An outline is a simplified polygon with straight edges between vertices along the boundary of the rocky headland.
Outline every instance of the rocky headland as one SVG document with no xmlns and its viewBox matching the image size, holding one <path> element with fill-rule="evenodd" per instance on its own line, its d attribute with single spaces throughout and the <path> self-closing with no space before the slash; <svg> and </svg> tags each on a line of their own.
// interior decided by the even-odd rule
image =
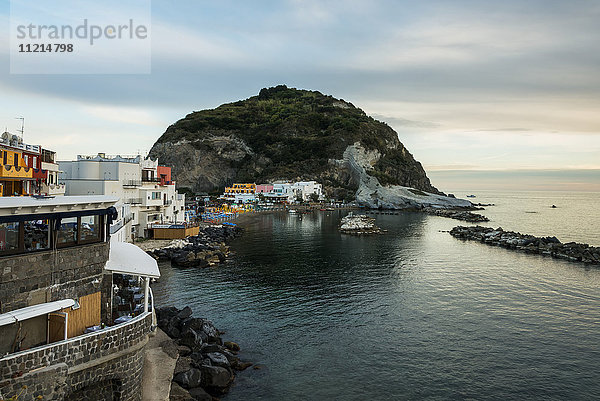
<svg viewBox="0 0 600 401">
<path fill-rule="evenodd" d="M 538 237 L 511 231 L 505 231 L 501 228 L 493 228 L 477 226 L 456 226 L 450 232 L 451 235 L 457 238 L 468 240 L 475 240 L 487 244 L 525 252 L 549 256 L 556 258 L 592 264 L 600 264 L 600 247 L 594 247 L 587 244 L 583 244 L 574 242 L 563 243 L 555 237 Z"/>
<path fill-rule="evenodd" d="M 177 348 L 177 359 L 172 381 L 170 399 L 180 401 L 195 400 L 210 401 L 227 393 L 235 378 L 235 372 L 244 370 L 253 364 L 241 361 L 238 355 L 240 348 L 238 344 L 229 341 L 223 342 L 220 331 L 216 329 L 212 322 L 205 319 L 192 317 L 193 312 L 189 306 L 180 310 L 174 307 L 164 307 L 156 310 L 159 328 L 169 336 Z"/>
<path fill-rule="evenodd" d="M 173 265 L 179 267 L 198 267 L 203 268 L 216 265 L 225 261 L 230 252 L 228 244 L 231 240 L 241 235 L 244 230 L 238 226 L 224 225 L 207 225 L 201 227 L 198 235 L 172 241 L 166 246 L 145 250 L 152 256 L 159 260 L 170 260 Z"/>
<path fill-rule="evenodd" d="M 353 104 L 316 91 L 300 90 L 280 85 L 275 87 L 262 89 L 258 95 L 211 109 L 194 112 L 168 127 L 151 149 L 150 156 L 159 158 L 161 163 L 170 166 L 180 188 L 187 188 L 194 192 L 222 192 L 224 186 L 233 182 L 270 182 L 276 180 L 315 180 L 322 183 L 327 197 L 349 201 L 355 200 L 362 206 L 378 209 L 464 208 L 472 206 L 469 201 L 447 196 L 432 185 L 422 166 L 400 141 L 396 132 L 385 123 L 375 120 Z"/>
</svg>

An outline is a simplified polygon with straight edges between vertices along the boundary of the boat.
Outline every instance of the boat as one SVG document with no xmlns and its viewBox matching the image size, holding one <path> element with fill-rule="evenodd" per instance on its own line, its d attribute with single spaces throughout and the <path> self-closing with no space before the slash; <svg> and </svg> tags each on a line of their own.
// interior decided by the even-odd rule
<svg viewBox="0 0 600 401">
<path fill-rule="evenodd" d="M 472 194 L 470 195 L 465 196 L 468 198 L 475 198 L 476 196 Z"/>
<path fill-rule="evenodd" d="M 291 214 L 293 214 L 297 213 L 296 210 L 292 209 L 290 209 L 289 212 Z"/>
</svg>

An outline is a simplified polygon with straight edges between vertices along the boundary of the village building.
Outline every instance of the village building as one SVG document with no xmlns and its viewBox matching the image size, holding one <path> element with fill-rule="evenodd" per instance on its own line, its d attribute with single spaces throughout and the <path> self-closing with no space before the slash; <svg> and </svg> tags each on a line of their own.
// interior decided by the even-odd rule
<svg viewBox="0 0 600 401">
<path fill-rule="evenodd" d="M 65 194 L 65 185 L 58 182 L 58 165 L 55 160 L 55 152 L 45 149 L 38 145 L 32 145 L 24 143 L 21 137 L 5 132 L 0 137 L 0 197 L 38 195 L 58 196 Z"/>
<path fill-rule="evenodd" d="M 136 238 L 149 236 L 155 225 L 185 225 L 187 218 L 185 212 L 185 194 L 179 194 L 171 177 L 171 168 L 159 165 L 157 160 L 153 160 L 139 156 L 110 156 L 100 153 L 94 156 L 79 155 L 75 161 L 60 161 L 60 180 L 66 184 L 66 195 L 110 195 L 119 199 L 116 205 L 118 217 L 111 227 L 111 241 L 131 241 Z"/>
</svg>

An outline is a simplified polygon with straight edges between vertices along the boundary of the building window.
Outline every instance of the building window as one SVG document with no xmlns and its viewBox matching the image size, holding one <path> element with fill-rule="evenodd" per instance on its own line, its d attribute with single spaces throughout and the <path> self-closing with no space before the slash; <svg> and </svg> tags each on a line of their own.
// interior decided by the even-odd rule
<svg viewBox="0 0 600 401">
<path fill-rule="evenodd" d="M 161 198 L 161 193 L 159 192 L 152 192 L 152 200 L 160 200 Z"/>
<path fill-rule="evenodd" d="M 15 222 L 10 222 L 6 223 L 0 223 L 0 252 L 10 252 L 17 251 L 19 247 L 19 223 Z"/>
<path fill-rule="evenodd" d="M 57 244 L 73 244 L 77 242 L 78 234 L 78 226 L 77 217 L 73 217 L 69 218 L 64 218 L 61 220 L 60 229 L 57 233 Z"/>
<path fill-rule="evenodd" d="M 81 217 L 81 223 L 80 227 L 81 231 L 81 238 L 80 236 L 81 241 L 85 241 L 98 240 L 100 239 L 100 217 L 97 215 L 93 216 L 85 216 Z"/>
<path fill-rule="evenodd" d="M 25 251 L 31 251 L 49 249 L 50 247 L 50 220 L 33 220 L 24 222 L 24 247 Z"/>
</svg>

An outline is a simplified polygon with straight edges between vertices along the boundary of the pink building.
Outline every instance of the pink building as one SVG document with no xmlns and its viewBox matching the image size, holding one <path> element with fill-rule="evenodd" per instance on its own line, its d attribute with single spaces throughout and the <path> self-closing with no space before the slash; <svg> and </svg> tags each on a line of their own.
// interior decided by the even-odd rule
<svg viewBox="0 0 600 401">
<path fill-rule="evenodd" d="M 272 191 L 273 191 L 273 185 L 267 184 L 256 185 L 256 193 L 268 193 Z"/>
</svg>

